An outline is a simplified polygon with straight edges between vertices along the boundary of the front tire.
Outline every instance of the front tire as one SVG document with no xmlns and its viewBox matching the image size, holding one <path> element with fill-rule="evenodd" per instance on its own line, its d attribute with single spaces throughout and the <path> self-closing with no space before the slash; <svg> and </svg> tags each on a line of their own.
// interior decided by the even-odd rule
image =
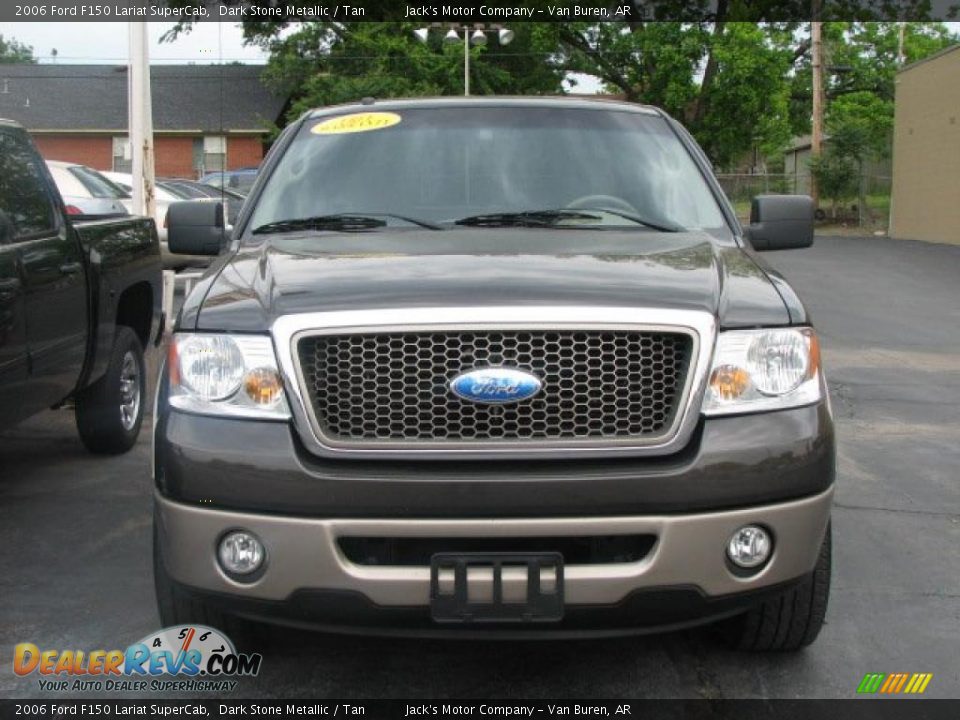
<svg viewBox="0 0 960 720">
<path fill-rule="evenodd" d="M 105 454 L 121 454 L 132 448 L 138 437 L 142 423 L 146 393 L 144 352 L 137 335 L 129 327 L 117 326 L 114 342 L 106 372 L 101 378 L 78 394 L 76 401 L 76 422 L 81 441 L 90 452 Z"/>
<path fill-rule="evenodd" d="M 766 601 L 742 615 L 730 619 L 721 624 L 720 628 L 726 642 L 735 649 L 751 651 L 796 651 L 813 643 L 822 629 L 829 598 L 831 575 L 832 531 L 828 524 L 817 563 L 812 573 L 798 585 L 781 596 Z"/>
</svg>

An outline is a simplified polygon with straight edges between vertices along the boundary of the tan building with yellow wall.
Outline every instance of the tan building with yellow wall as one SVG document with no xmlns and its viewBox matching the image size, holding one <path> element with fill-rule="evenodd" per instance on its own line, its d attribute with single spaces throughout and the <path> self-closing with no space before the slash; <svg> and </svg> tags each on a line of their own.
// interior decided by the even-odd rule
<svg viewBox="0 0 960 720">
<path fill-rule="evenodd" d="M 960 244 L 960 44 L 904 68 L 897 76 L 896 90 L 890 235 L 897 238 L 922 240 Z"/>
</svg>

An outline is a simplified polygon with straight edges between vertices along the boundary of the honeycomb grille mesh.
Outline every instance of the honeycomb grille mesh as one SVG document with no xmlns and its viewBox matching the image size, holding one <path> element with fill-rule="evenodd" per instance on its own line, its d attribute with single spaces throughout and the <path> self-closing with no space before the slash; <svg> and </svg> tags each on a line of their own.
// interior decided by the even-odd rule
<svg viewBox="0 0 960 720">
<path fill-rule="evenodd" d="M 628 440 L 653 440 L 669 432 L 682 394 L 692 353 L 691 336 L 679 332 L 560 330 L 556 331 L 459 331 L 305 336 L 298 341 L 297 352 L 305 388 L 323 437 L 343 442 L 422 442 Z M 465 371 L 498 366 L 520 369 L 538 376 L 544 385 L 534 398 L 496 406 L 457 398 L 448 388 L 449 381 Z"/>
</svg>

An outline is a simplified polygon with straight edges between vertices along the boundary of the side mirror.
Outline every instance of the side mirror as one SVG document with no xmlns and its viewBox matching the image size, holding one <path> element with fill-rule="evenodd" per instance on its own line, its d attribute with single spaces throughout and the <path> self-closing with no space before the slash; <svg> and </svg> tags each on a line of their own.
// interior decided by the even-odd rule
<svg viewBox="0 0 960 720">
<path fill-rule="evenodd" d="M 746 236 L 755 250 L 760 251 L 793 249 L 809 247 L 813 244 L 814 234 L 814 210 L 812 197 L 803 195 L 760 195 L 752 199 L 750 224 L 746 229 Z"/>
<path fill-rule="evenodd" d="M 168 208 L 167 219 L 168 248 L 171 253 L 179 254 L 215 256 L 219 254 L 225 239 L 225 228 L 223 206 L 220 202 L 181 201 L 171 203 Z"/>
</svg>

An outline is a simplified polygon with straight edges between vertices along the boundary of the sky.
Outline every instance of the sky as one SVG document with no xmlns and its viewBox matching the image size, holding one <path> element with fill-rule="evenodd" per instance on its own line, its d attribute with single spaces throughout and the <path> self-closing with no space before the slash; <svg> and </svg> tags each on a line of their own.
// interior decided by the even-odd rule
<svg viewBox="0 0 960 720">
<path fill-rule="evenodd" d="M 14 23 L 0 23 L 0 34 L 33 47 L 35 57 L 42 63 L 108 63 L 126 64 L 128 57 L 127 24 L 121 22 L 85 23 L 55 22 L 18 22 Z M 244 46 L 240 24 L 222 22 L 198 22 L 189 33 L 182 34 L 173 42 L 160 42 L 160 37 L 176 23 L 149 22 L 148 26 L 150 60 L 152 64 L 169 63 L 199 63 L 222 62 L 266 63 L 267 55 L 258 46 Z M 578 74 L 575 92 L 587 94 L 601 92 L 600 82 L 594 77 Z"/>
<path fill-rule="evenodd" d="M 125 63 L 127 59 L 127 24 L 120 22 L 95 23 L 45 22 L 0 23 L 0 33 L 5 37 L 12 37 L 32 47 L 39 62 L 53 62 L 52 49 L 57 51 L 56 63 Z M 171 43 L 160 43 L 159 38 L 176 23 L 147 22 L 151 40 L 150 51 L 151 63 L 226 62 L 266 63 L 267 55 L 257 47 L 244 45 L 239 24 L 223 22 L 205 22 L 196 24 L 192 30 Z M 587 84 L 581 83 L 579 92 L 594 92 L 596 83 L 591 78 L 584 78 Z M 949 22 L 948 26 L 955 32 L 960 32 L 960 22 Z"/>
<path fill-rule="evenodd" d="M 52 49 L 57 50 L 56 63 L 126 63 L 128 54 L 127 24 L 122 22 L 85 23 L 53 22 L 0 23 L 0 33 L 6 38 L 12 37 L 33 47 L 35 55 L 41 63 L 53 62 Z M 152 63 L 218 62 L 222 56 L 224 62 L 266 63 L 267 56 L 259 48 L 243 45 L 240 26 L 230 23 L 198 23 L 188 34 L 183 34 L 173 43 L 160 43 L 160 37 L 176 23 L 147 22 L 150 40 L 149 52 Z"/>
</svg>

